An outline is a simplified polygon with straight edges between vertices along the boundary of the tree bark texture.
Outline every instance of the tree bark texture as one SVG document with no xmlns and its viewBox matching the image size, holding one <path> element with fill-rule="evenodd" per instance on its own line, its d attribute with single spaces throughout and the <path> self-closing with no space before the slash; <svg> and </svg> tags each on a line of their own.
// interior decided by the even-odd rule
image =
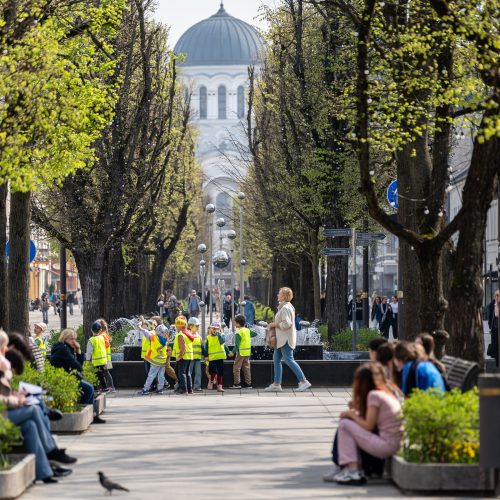
<svg viewBox="0 0 500 500">
<path fill-rule="evenodd" d="M 9 232 L 9 245 L 8 286 L 9 330 L 19 332 L 25 335 L 29 335 L 29 275 L 30 269 L 29 264 L 30 230 L 30 205 L 31 193 L 15 192 L 11 194 L 10 203 Z"/>
<path fill-rule="evenodd" d="M 7 281 L 7 262 L 5 250 L 7 238 L 7 203 L 8 185 L 6 183 L 0 185 L 0 297 L 2 298 L 0 301 L 0 328 L 7 329 L 9 328 L 8 321 L 8 302 L 9 304 Z"/>
</svg>

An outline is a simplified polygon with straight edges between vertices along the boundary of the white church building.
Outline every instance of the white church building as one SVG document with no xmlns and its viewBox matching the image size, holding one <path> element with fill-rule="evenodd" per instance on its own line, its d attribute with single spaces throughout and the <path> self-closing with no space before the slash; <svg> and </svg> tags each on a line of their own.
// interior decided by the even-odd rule
<svg viewBox="0 0 500 500">
<path fill-rule="evenodd" d="M 228 14 L 221 1 L 219 10 L 212 16 L 199 22 L 187 30 L 178 41 L 174 49 L 175 54 L 183 54 L 185 58 L 180 67 L 180 76 L 187 95 L 191 100 L 193 122 L 198 129 L 197 158 L 204 174 L 203 189 L 206 203 L 213 203 L 217 208 L 215 217 L 224 217 L 227 222 L 225 230 L 232 228 L 232 204 L 239 190 L 238 181 L 245 173 L 244 161 L 241 154 L 246 145 L 245 129 L 244 125 L 247 117 L 248 71 L 249 66 L 259 67 L 263 43 L 255 28 L 247 23 Z M 214 237 L 214 247 L 217 248 L 217 239 Z"/>
</svg>

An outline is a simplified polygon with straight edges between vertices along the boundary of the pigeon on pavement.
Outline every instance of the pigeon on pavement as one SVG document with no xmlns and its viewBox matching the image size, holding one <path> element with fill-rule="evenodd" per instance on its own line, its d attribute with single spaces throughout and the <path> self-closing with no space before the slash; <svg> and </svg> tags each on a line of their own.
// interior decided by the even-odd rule
<svg viewBox="0 0 500 500">
<path fill-rule="evenodd" d="M 128 492 L 130 491 L 126 488 L 112 481 L 108 478 L 107 478 L 103 472 L 99 471 L 98 474 L 100 483 L 110 494 L 111 495 L 113 490 L 120 490 Z"/>
</svg>

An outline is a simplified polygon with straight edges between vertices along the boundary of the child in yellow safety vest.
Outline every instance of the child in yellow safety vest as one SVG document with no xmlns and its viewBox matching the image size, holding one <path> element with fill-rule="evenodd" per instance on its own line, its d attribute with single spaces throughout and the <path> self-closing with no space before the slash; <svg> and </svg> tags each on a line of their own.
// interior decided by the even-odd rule
<svg viewBox="0 0 500 500">
<path fill-rule="evenodd" d="M 187 327 L 187 321 L 185 316 L 178 316 L 175 321 L 176 336 L 174 341 L 173 354 L 176 358 L 176 362 L 178 381 L 178 386 L 174 393 L 181 395 L 193 394 L 191 375 L 189 370 L 191 362 L 193 359 L 193 345 L 194 335 Z"/>
<path fill-rule="evenodd" d="M 234 384 L 230 389 L 239 389 L 244 388 L 251 389 L 251 368 L 250 364 L 251 346 L 251 338 L 257 336 L 257 333 L 244 326 L 246 322 L 245 316 L 238 314 L 234 320 L 236 328 L 235 337 L 235 345 L 232 354 L 236 356 L 233 368 L 233 376 Z M 241 369 L 243 371 L 245 382 L 243 386 L 241 384 Z"/>
<path fill-rule="evenodd" d="M 193 359 L 190 364 L 190 368 L 189 369 L 192 381 L 193 387 L 194 392 L 203 392 L 201 385 L 201 371 L 202 349 L 202 339 L 198 331 L 200 324 L 200 319 L 193 317 L 191 317 L 188 322 L 188 328 L 192 333 L 194 337 L 192 344 L 193 346 Z M 193 371 L 194 373 L 194 379 L 193 376 Z"/>
<path fill-rule="evenodd" d="M 209 361 L 209 380 L 207 389 L 212 389 L 215 381 L 217 385 L 217 391 L 222 393 L 224 392 L 223 385 L 224 359 L 227 359 L 227 355 L 229 351 L 225 344 L 225 338 L 222 332 L 220 322 L 214 322 L 209 326 L 207 338 L 203 346 L 203 352 Z"/>
<path fill-rule="evenodd" d="M 46 357 L 46 345 L 44 339 L 44 334 L 46 330 L 47 326 L 44 322 L 39 322 L 34 325 L 33 342 L 40 350 L 44 357 Z"/>
<path fill-rule="evenodd" d="M 110 335 L 107 322 L 101 318 L 96 321 L 101 322 L 101 330 L 100 335 L 104 337 L 105 341 L 106 350 L 107 356 L 106 370 L 105 374 L 107 387 L 109 392 L 115 392 L 114 382 L 110 371 L 113 368 L 111 356 L 111 335 Z"/>
<path fill-rule="evenodd" d="M 158 394 L 163 394 L 163 390 L 165 385 L 165 367 L 167 363 L 167 347 L 169 339 L 168 334 L 168 329 L 163 323 L 155 327 L 154 334 L 144 329 L 140 331 L 149 339 L 150 345 L 145 358 L 150 364 L 148 375 L 142 391 L 139 391 L 138 395 L 146 395 L 151 394 L 151 388 L 153 381 L 157 379 L 157 387 L 155 393 Z"/>
<path fill-rule="evenodd" d="M 106 374 L 107 355 L 105 341 L 104 337 L 100 334 L 102 327 L 102 325 L 98 320 L 91 325 L 92 336 L 87 343 L 86 352 L 86 360 L 91 361 L 96 370 L 99 383 L 99 392 L 108 392 Z"/>
</svg>

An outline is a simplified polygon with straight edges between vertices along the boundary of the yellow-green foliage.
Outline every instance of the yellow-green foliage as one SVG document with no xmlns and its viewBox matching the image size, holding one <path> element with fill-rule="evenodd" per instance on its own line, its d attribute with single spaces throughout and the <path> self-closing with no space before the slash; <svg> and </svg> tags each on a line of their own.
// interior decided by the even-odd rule
<svg viewBox="0 0 500 500">
<path fill-rule="evenodd" d="M 12 190 L 28 191 L 52 181 L 60 182 L 66 175 L 89 164 L 94 159 L 93 144 L 111 118 L 116 95 L 114 89 L 107 85 L 105 77 L 114 71 L 115 63 L 106 56 L 112 50 L 108 40 L 114 36 L 124 4 L 124 0 L 105 0 L 99 3 L 80 1 L 71 2 L 55 1 L 48 10 L 46 0 L 29 0 L 25 2 L 15 2 L 17 12 L 2 17 L 0 21 L 0 96 L 0 182 L 10 181 Z M 0 4 L 4 10 L 10 2 L 1 0 Z M 75 31 L 77 25 L 84 27 Z"/>
<path fill-rule="evenodd" d="M 443 393 L 438 393 L 434 390 L 421 391 L 417 390 L 413 391 L 410 397 L 404 401 L 403 411 L 405 430 L 404 447 L 402 453 L 406 461 L 421 463 L 477 463 L 479 448 L 479 400 L 477 388 L 473 390 L 463 393 L 457 389 Z"/>
<path fill-rule="evenodd" d="M 83 372 L 82 370 L 83 378 L 84 380 L 92 385 L 96 388 L 97 388 L 98 384 L 98 379 L 96 369 L 91 362 L 85 362 L 83 366 Z"/>
<path fill-rule="evenodd" d="M 2 415 L 6 409 L 5 406 L 0 404 L 0 471 L 9 467 L 9 463 L 6 454 L 10 452 L 13 445 L 22 441 L 21 431 L 19 427 L 15 425 L 8 419 Z"/>
</svg>

